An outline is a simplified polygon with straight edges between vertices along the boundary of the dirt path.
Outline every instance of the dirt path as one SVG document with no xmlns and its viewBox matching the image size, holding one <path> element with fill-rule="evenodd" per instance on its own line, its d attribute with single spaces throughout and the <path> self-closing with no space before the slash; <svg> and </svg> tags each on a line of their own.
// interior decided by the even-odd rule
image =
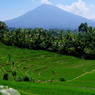
<svg viewBox="0 0 95 95">
<path fill-rule="evenodd" d="M 95 64 L 92 65 L 84 69 L 83 71 L 85 71 L 90 68 L 94 66 L 95 66 Z"/>
<path fill-rule="evenodd" d="M 33 94 L 26 92 L 22 90 L 19 90 L 19 92 L 21 92 L 25 94 L 26 95 L 36 95 L 38 94 Z"/>
<path fill-rule="evenodd" d="M 66 81 L 66 82 L 70 82 L 83 76 L 90 73 L 95 72 L 95 69 L 91 70 L 93 71 L 87 72 L 86 72 L 76 77 L 71 80 Z"/>
<path fill-rule="evenodd" d="M 6 71 L 3 66 L 2 69 L 5 73 Z"/>
</svg>

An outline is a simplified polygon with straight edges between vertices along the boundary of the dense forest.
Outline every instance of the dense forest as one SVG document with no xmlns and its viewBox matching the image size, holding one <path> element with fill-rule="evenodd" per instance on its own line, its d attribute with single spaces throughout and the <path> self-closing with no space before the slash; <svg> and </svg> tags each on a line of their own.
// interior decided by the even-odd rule
<svg viewBox="0 0 95 95">
<path fill-rule="evenodd" d="M 7 27 L 5 23 L 0 21 L 0 42 L 1 42 L 7 45 L 18 46 L 16 47 L 24 48 L 40 50 L 45 50 L 49 51 L 63 54 L 72 55 L 80 58 L 91 59 L 95 59 L 95 28 L 91 28 L 93 27 L 87 25 L 87 23 L 81 23 L 79 27 L 78 28 L 78 32 L 74 33 L 69 30 L 65 31 L 60 30 L 58 31 L 54 31 L 46 30 L 41 28 L 29 29 L 20 29 L 22 28 L 15 29 L 11 30 L 13 29 L 7 29 Z"/>
</svg>

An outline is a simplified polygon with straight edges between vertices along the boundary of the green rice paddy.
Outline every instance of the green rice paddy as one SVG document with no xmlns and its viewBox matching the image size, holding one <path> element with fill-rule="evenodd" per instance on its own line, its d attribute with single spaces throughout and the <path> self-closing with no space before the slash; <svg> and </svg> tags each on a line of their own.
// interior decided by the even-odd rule
<svg viewBox="0 0 95 95">
<path fill-rule="evenodd" d="M 13 88 L 18 90 L 22 95 L 95 95 L 95 60 L 91 60 L 79 59 L 75 57 L 71 56 L 63 55 L 51 52 L 40 50 L 36 50 L 22 49 L 17 47 L 11 46 L 7 46 L 1 43 L 0 44 L 0 85 L 6 85 Z M 17 78 L 22 77 L 25 75 L 29 75 L 35 82 L 20 82 L 14 81 L 14 80 L 11 73 L 14 69 L 17 73 L 16 79 Z M 3 75 L 6 73 L 10 74 L 9 75 L 9 79 L 8 81 L 4 81 L 3 79 Z M 61 83 L 60 78 L 64 78 L 66 80 L 62 82 Z M 14 66 L 13 64 L 14 62 Z"/>
</svg>

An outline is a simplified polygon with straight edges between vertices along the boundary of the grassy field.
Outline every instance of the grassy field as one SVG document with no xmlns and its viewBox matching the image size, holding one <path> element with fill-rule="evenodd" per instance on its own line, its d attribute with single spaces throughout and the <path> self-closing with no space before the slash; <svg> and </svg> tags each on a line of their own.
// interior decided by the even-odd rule
<svg viewBox="0 0 95 95">
<path fill-rule="evenodd" d="M 18 90 L 23 95 L 95 95 L 95 60 L 89 60 L 79 59 L 75 57 L 71 56 L 63 55 L 51 52 L 40 50 L 34 50 L 22 49 L 15 47 L 11 46 L 7 46 L 1 43 L 0 44 L 0 84 L 2 85 L 6 85 L 10 87 L 12 87 Z M 16 79 L 23 77 L 25 75 L 29 75 L 32 79 L 36 81 L 37 82 L 17 82 L 13 80 L 12 74 L 11 74 L 14 69 L 17 73 Z M 9 81 L 6 81 L 2 80 L 5 73 L 8 73 L 9 75 Z M 61 83 L 60 78 L 63 78 L 67 81 L 62 82 Z"/>
</svg>

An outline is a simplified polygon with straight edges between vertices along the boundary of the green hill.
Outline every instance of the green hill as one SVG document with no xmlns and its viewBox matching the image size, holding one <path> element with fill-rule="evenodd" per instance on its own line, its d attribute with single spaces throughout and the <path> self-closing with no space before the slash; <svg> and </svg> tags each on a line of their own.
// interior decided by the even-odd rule
<svg viewBox="0 0 95 95">
<path fill-rule="evenodd" d="M 16 89 L 22 93 L 22 95 L 95 95 L 95 72 L 95 60 L 91 60 L 79 59 L 75 57 L 71 56 L 63 55 L 51 52 L 40 50 L 36 50 L 22 49 L 12 46 L 7 46 L 1 43 L 0 44 L 0 84 L 2 85 L 6 85 L 10 87 L 12 87 Z M 26 76 L 30 76 L 29 77 L 31 80 L 31 82 L 25 82 L 21 80 Z M 8 81 L 3 80 L 3 76 L 7 73 L 9 75 L 8 80 Z M 15 71 L 16 73 L 15 81 L 14 78 L 11 73 Z M 62 81 L 63 78 L 66 81 Z M 18 82 L 18 81 L 22 81 L 22 82 Z"/>
</svg>

